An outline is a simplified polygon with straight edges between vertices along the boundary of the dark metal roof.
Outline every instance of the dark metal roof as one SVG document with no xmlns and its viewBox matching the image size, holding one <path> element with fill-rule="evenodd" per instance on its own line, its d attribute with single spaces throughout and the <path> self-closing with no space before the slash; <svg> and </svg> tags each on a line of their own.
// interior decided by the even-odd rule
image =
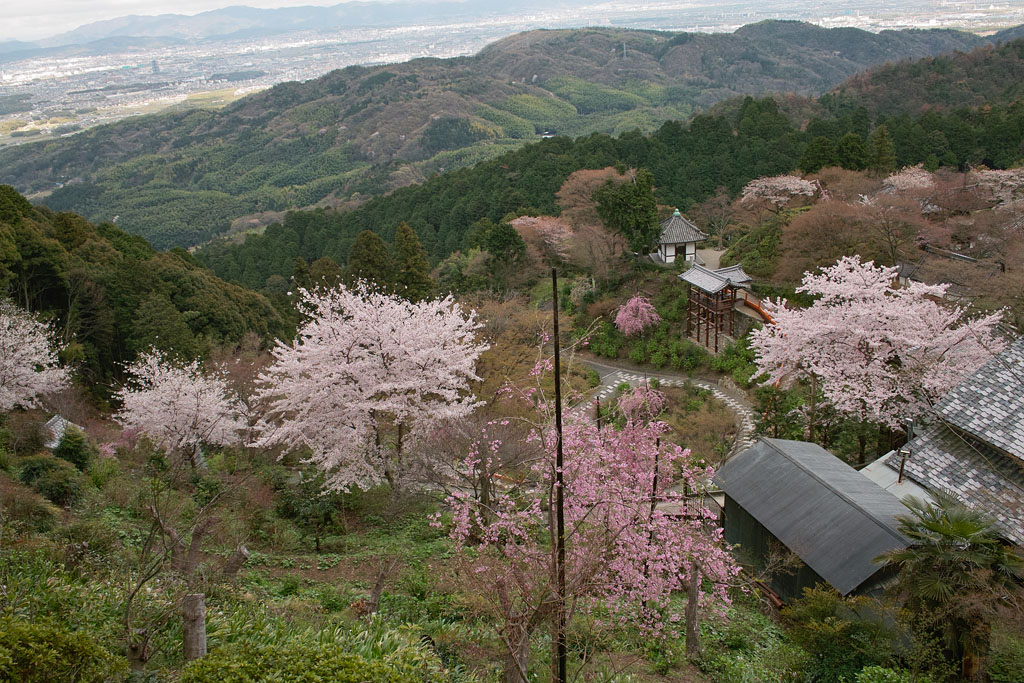
<svg viewBox="0 0 1024 683">
<path fill-rule="evenodd" d="M 661 223 L 661 234 L 660 243 L 665 244 L 674 244 L 690 242 L 697 242 L 706 239 L 708 235 L 699 230 L 694 224 L 687 219 L 676 209 L 671 217 Z"/>
<path fill-rule="evenodd" d="M 696 264 L 678 277 L 706 292 L 714 294 L 727 286 L 736 286 L 748 283 L 752 280 L 743 270 L 741 265 L 736 265 L 724 268 L 712 270 Z"/>
<path fill-rule="evenodd" d="M 880 554 L 909 545 L 907 539 L 899 532 L 896 516 L 908 513 L 899 499 L 818 445 L 805 442 L 765 438 L 729 461 L 716 474 L 715 483 L 813 570 L 843 594 L 849 594 L 882 568 L 874 561 Z"/>
<path fill-rule="evenodd" d="M 1024 462 L 1024 338 L 1021 338 L 948 393 L 936 406 L 937 412 L 954 426 Z"/>
</svg>

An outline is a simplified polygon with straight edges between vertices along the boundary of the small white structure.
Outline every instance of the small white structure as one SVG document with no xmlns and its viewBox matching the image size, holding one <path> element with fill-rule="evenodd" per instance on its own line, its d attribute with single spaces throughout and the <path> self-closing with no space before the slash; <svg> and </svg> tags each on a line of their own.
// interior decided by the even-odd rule
<svg viewBox="0 0 1024 683">
<path fill-rule="evenodd" d="M 678 256 L 684 261 L 697 262 L 696 246 L 698 242 L 705 240 L 708 236 L 687 219 L 676 209 L 671 217 L 661 223 L 661 235 L 657 255 L 657 259 L 665 263 L 673 263 Z"/>
<path fill-rule="evenodd" d="M 44 445 L 47 449 L 52 450 L 58 446 L 68 428 L 72 427 L 80 431 L 84 432 L 83 428 L 59 415 L 54 415 L 43 425 L 43 431 Z"/>
</svg>

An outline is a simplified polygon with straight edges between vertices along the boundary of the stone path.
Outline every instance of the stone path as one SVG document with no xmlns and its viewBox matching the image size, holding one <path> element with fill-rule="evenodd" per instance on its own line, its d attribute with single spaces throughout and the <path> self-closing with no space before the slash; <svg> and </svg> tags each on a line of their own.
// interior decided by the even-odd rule
<svg viewBox="0 0 1024 683">
<path fill-rule="evenodd" d="M 737 437 L 726 458 L 727 459 L 751 446 L 756 440 L 754 433 L 756 422 L 755 412 L 744 398 L 714 382 L 691 378 L 681 374 L 649 372 L 645 374 L 647 379 L 657 378 L 663 386 L 683 386 L 688 382 L 694 385 L 711 391 L 714 396 L 726 404 L 736 414 Z M 584 399 L 569 409 L 568 414 L 575 419 L 593 419 L 595 399 L 606 400 L 614 394 L 616 387 L 624 381 L 635 387 L 645 381 L 644 373 L 635 369 L 611 364 L 605 361 L 598 361 L 587 359 L 579 359 L 582 364 L 598 372 L 601 378 L 601 384 L 593 389 Z"/>
</svg>

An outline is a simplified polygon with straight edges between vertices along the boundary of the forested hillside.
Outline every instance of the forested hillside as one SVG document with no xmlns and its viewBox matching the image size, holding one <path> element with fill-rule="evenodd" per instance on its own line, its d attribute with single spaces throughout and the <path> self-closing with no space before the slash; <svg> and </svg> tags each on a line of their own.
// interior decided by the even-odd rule
<svg viewBox="0 0 1024 683">
<path fill-rule="evenodd" d="M 649 137 L 633 131 L 616 138 L 598 133 L 575 141 L 565 138 L 548 139 L 469 169 L 453 171 L 376 199 L 353 211 L 290 212 L 282 224 L 270 225 L 262 235 L 250 235 L 241 243 L 217 242 L 200 250 L 197 257 L 222 277 L 271 293 L 286 287 L 297 256 L 309 261 L 326 255 L 343 265 L 357 233 L 368 228 L 388 241 L 401 221 L 407 221 L 416 231 L 435 264 L 457 250 L 467 250 L 466 233 L 481 218 L 498 223 L 506 214 L 557 215 L 556 193 L 573 171 L 619 165 L 651 170 L 659 203 L 685 210 L 715 194 L 720 187 L 733 196 L 751 179 L 801 169 L 808 173 L 831 165 L 858 171 L 872 169 L 881 173 L 921 162 L 932 168 L 983 164 L 998 169 L 1020 163 L 1024 138 L 1024 105 L 925 114 L 873 120 L 863 108 L 848 109 L 839 116 L 814 117 L 801 132 L 770 98 L 758 101 L 749 98 L 731 115 L 698 115 L 687 125 L 670 121 Z"/>
<path fill-rule="evenodd" d="M 956 52 L 918 60 L 886 64 L 850 78 L 822 100 L 832 109 L 853 105 L 866 108 L 871 115 L 887 117 L 898 114 L 916 114 L 928 110 L 950 111 L 962 108 L 1009 104 L 1019 100 L 1024 93 L 1024 40 L 1019 38 L 998 44 L 982 47 L 970 52 Z"/>
<path fill-rule="evenodd" d="M 351 67 L 305 83 L 287 83 L 241 100 L 219 111 L 196 111 L 138 118 L 90 130 L 69 138 L 13 148 L 0 153 L 0 180 L 28 194 L 54 192 L 44 200 L 55 210 L 74 210 L 93 220 L 116 220 L 127 231 L 144 235 L 158 247 L 197 244 L 226 231 L 232 220 L 249 214 L 290 209 L 394 189 L 441 171 L 493 158 L 547 131 L 575 137 L 593 132 L 655 131 L 664 121 L 685 119 L 698 109 L 735 95 L 783 91 L 818 94 L 862 69 L 885 61 L 970 49 L 984 42 L 981 37 L 954 31 L 910 31 L 873 34 L 855 29 L 824 29 L 796 22 L 763 22 L 726 35 L 681 34 L 609 29 L 529 32 L 500 41 L 474 57 L 445 60 L 428 59 L 373 68 Z"/>
<path fill-rule="evenodd" d="M 186 357 L 200 355 L 221 344 L 236 345 L 248 331 L 265 337 L 284 332 L 283 319 L 263 296 L 222 281 L 198 266 L 185 251 L 157 252 L 142 238 L 125 232 L 110 223 L 94 225 L 71 213 L 54 213 L 44 207 L 35 208 L 8 186 L 0 186 L 0 291 L 8 292 L 19 305 L 51 319 L 64 348 L 63 361 L 78 366 L 83 380 L 102 389 L 119 371 L 117 366 L 152 346 Z"/>
</svg>

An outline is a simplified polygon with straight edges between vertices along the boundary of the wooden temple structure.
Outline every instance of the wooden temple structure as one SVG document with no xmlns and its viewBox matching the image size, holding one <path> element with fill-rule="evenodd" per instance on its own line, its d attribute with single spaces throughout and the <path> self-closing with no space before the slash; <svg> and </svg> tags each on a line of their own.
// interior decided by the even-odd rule
<svg viewBox="0 0 1024 683">
<path fill-rule="evenodd" d="M 718 352 L 720 335 L 736 336 L 734 311 L 738 302 L 744 304 L 748 303 L 747 292 L 751 279 L 739 265 L 712 270 L 698 264 L 678 276 L 687 283 L 688 293 L 686 324 L 686 333 L 688 338 L 692 336 L 706 347 Z"/>
</svg>

